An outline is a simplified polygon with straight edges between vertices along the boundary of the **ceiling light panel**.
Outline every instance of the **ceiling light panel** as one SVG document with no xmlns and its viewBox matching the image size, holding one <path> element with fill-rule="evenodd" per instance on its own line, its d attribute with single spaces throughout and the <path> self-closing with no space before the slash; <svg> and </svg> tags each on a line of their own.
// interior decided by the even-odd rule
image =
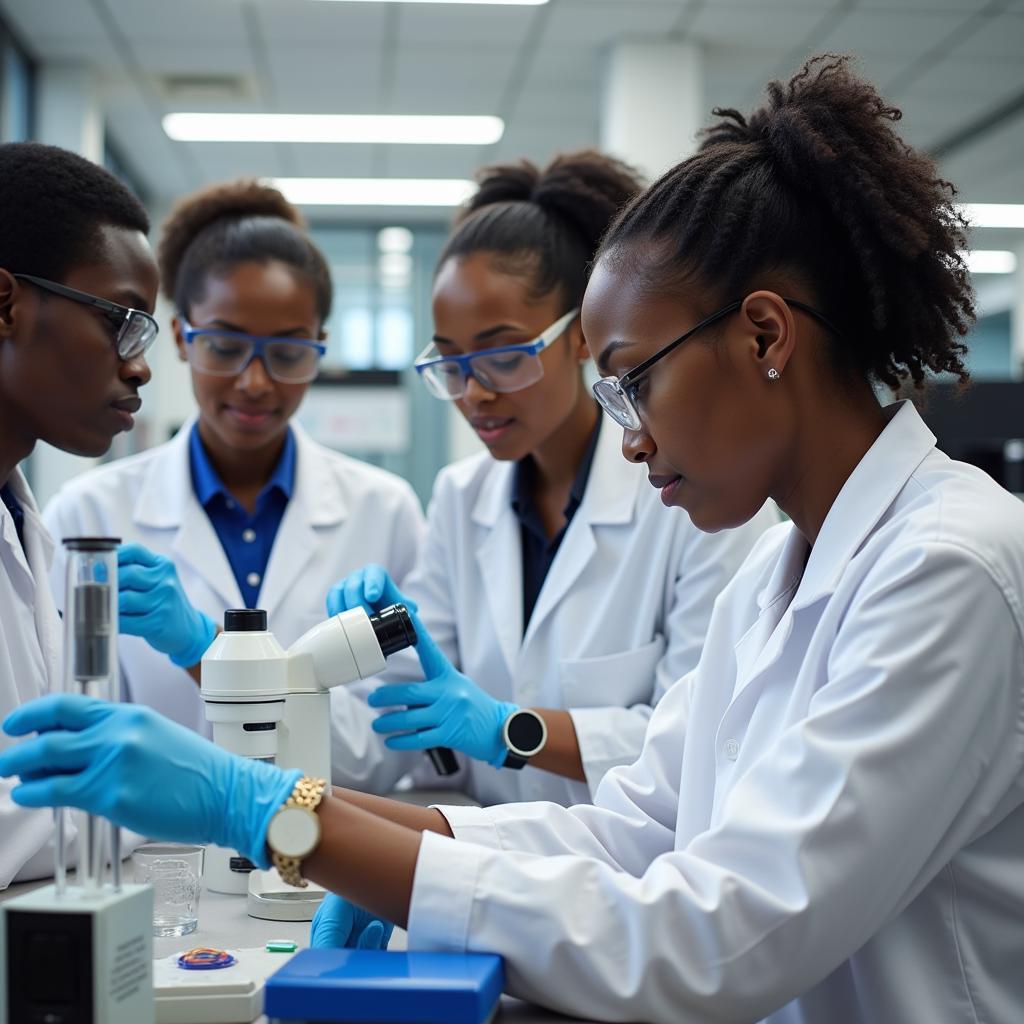
<svg viewBox="0 0 1024 1024">
<path fill-rule="evenodd" d="M 490 116 L 422 115 L 339 115 L 248 113 L 200 113 L 178 112 L 166 115 L 163 120 L 164 131 L 172 140 L 194 142 L 344 143 L 361 144 L 490 145 L 500 140 L 504 132 L 504 123 L 501 118 Z"/>
</svg>

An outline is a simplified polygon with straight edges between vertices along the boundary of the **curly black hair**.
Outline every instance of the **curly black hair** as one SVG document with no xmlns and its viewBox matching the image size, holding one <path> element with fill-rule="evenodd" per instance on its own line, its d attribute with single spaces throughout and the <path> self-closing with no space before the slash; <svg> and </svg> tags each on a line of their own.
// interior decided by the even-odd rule
<svg viewBox="0 0 1024 1024">
<path fill-rule="evenodd" d="M 330 272 L 324 256 L 307 235 L 301 214 L 277 189 L 256 180 L 242 179 L 206 187 L 179 200 L 164 223 L 157 251 L 163 290 L 183 315 L 188 316 L 191 304 L 204 296 L 208 276 L 222 274 L 241 263 L 279 261 L 309 280 L 313 285 L 321 324 L 328 320 L 333 294 Z"/>
<path fill-rule="evenodd" d="M 974 319 L 973 294 L 961 250 L 966 246 L 966 222 L 953 203 L 954 186 L 938 177 L 932 159 L 906 145 L 891 126 L 902 115 L 850 69 L 850 56 L 825 54 L 811 58 L 787 84 L 775 80 L 767 86 L 768 102 L 747 117 L 733 109 L 714 108 L 719 120 L 705 131 L 700 152 L 672 169 L 621 212 L 603 240 L 601 255 L 624 260 L 654 288 L 695 279 L 725 303 L 740 297 L 768 270 L 791 272 L 811 290 L 815 304 L 842 330 L 842 338 L 828 338 L 835 365 L 897 389 L 907 375 L 919 386 L 927 371 L 952 373 L 965 382 L 963 337 Z"/>
<path fill-rule="evenodd" d="M 502 270 L 528 280 L 531 294 L 538 301 L 559 288 L 566 309 L 581 305 L 591 261 L 603 235 L 618 210 L 643 187 L 632 167 L 592 149 L 558 156 L 542 169 L 525 159 L 517 163 L 485 167 L 477 174 L 478 188 L 458 215 L 452 233 L 439 256 L 438 269 L 449 259 L 483 251 L 493 254 Z"/>
<path fill-rule="evenodd" d="M 66 149 L 32 142 L 0 144 L 0 266 L 12 273 L 29 274 L 61 282 L 72 267 L 102 257 L 97 248 L 99 229 L 110 226 L 149 233 L 149 218 L 143 206 L 121 181 L 105 169 Z"/>
</svg>

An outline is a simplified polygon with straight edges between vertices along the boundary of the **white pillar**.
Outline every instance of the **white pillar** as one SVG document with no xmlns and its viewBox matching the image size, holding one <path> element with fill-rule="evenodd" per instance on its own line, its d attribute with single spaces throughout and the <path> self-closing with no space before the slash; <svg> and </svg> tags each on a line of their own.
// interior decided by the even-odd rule
<svg viewBox="0 0 1024 1024">
<path fill-rule="evenodd" d="M 103 120 L 94 77 L 87 68 L 77 65 L 42 65 L 37 76 L 37 112 L 35 137 L 37 141 L 62 147 L 76 152 L 95 162 L 103 162 Z M 41 507 L 71 477 L 96 464 L 97 460 L 74 456 L 41 442 L 29 460 L 27 469 L 37 500 Z"/>
<path fill-rule="evenodd" d="M 697 146 L 696 132 L 708 122 L 708 112 L 704 109 L 702 57 L 700 49 L 692 44 L 626 42 L 614 46 L 609 54 L 605 70 L 601 120 L 601 149 L 638 167 L 651 180 L 693 153 Z"/>
<path fill-rule="evenodd" d="M 1015 246 L 1016 260 L 1016 268 L 1013 275 L 1013 295 L 1010 318 L 1011 346 L 1011 365 L 1010 369 L 1011 377 L 1017 380 L 1024 380 L 1024 243 L 1020 243 Z"/>
</svg>

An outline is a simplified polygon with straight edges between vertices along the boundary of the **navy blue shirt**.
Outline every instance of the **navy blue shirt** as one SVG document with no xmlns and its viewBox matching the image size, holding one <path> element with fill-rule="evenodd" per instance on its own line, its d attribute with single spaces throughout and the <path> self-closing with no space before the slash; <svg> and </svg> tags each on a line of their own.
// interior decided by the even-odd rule
<svg viewBox="0 0 1024 1024">
<path fill-rule="evenodd" d="M 583 498 L 594 458 L 603 417 L 600 413 L 585 454 L 571 488 L 568 502 L 563 512 L 566 522 L 554 537 L 548 538 L 539 512 L 532 498 L 531 489 L 535 466 L 531 455 L 517 462 L 513 484 L 511 506 L 520 524 L 523 592 L 523 626 L 524 636 L 545 579 L 571 521 Z"/>
<path fill-rule="evenodd" d="M 252 515 L 230 494 L 210 460 L 201 440 L 197 424 L 192 430 L 189 441 L 190 466 L 193 489 L 198 501 L 204 508 L 227 557 L 246 607 L 256 608 L 261 587 L 277 532 L 293 491 L 296 460 L 296 447 L 293 433 L 289 428 L 282 453 L 270 479 L 258 495 Z"/>
<path fill-rule="evenodd" d="M 23 550 L 25 546 L 24 537 L 24 513 L 22 508 L 9 484 L 5 484 L 0 490 L 0 498 L 11 514 L 18 538 Z"/>
</svg>

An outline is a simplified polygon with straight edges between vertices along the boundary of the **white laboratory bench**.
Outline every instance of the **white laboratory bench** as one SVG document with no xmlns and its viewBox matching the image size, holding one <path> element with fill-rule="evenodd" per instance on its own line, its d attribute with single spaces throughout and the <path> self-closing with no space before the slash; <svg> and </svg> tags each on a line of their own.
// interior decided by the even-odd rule
<svg viewBox="0 0 1024 1024">
<path fill-rule="evenodd" d="M 245 897 L 210 892 L 204 885 L 200 895 L 198 910 L 198 928 L 194 933 L 178 938 L 153 938 L 153 954 L 156 959 L 199 946 L 243 948 L 262 947 L 269 939 L 280 938 L 293 940 L 301 947 L 308 945 L 309 922 L 293 923 L 255 919 L 248 916 Z M 512 1024 L 546 1024 L 580 1020 L 554 1013 L 504 995 L 497 1021 Z M 437 803 L 474 803 L 456 791 L 421 791 L 392 794 L 397 798 L 421 805 Z M 44 880 L 14 885 L 0 893 L 0 902 L 48 883 Z M 396 928 L 388 948 L 401 950 L 406 948 L 406 932 Z M 268 1024 L 266 1016 L 260 1016 L 253 1024 Z M 125 864 L 125 879 L 130 879 L 131 865 Z"/>
</svg>

